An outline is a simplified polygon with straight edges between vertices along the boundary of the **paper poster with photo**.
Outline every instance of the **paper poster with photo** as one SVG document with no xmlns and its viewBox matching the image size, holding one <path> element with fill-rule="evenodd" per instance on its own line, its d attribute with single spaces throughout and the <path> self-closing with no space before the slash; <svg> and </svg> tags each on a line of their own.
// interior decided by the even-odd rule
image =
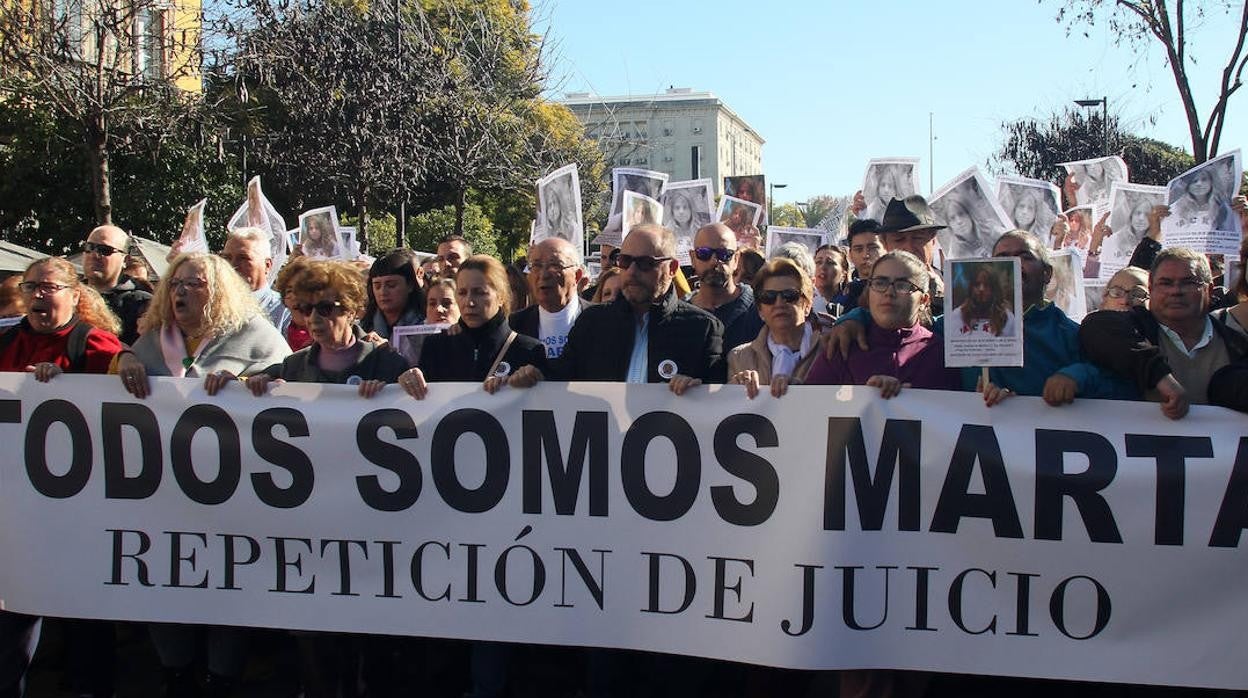
<svg viewBox="0 0 1248 698">
<path fill-rule="evenodd" d="M 1061 212 L 1059 189 L 1052 182 L 1013 176 L 1002 176 L 997 179 L 997 199 L 1013 228 L 1031 232 L 1041 240 L 1046 242 L 1050 240 L 1052 228 Z"/>
<path fill-rule="evenodd" d="M 298 249 L 300 233 L 300 228 L 295 228 L 290 230 L 286 231 L 286 238 L 291 250 Z"/>
<path fill-rule="evenodd" d="M 309 258 L 330 259 L 341 259 L 346 256 L 339 233 L 335 206 L 327 206 L 307 211 L 299 215 L 299 243 L 302 253 Z"/>
<path fill-rule="evenodd" d="M 754 203 L 726 195 L 721 197 L 718 209 L 716 213 L 716 220 L 723 223 L 733 230 L 736 236 L 739 248 L 758 249 L 760 245 L 758 222 L 762 213 L 762 206 Z"/>
<path fill-rule="evenodd" d="M 1018 258 L 952 259 L 947 261 L 944 270 L 948 296 L 944 318 L 945 360 L 947 367 L 1023 366 L 1023 316 L 1020 262 Z"/>
<path fill-rule="evenodd" d="M 1075 194 L 1077 206 L 1089 206 L 1108 200 L 1113 182 L 1129 182 L 1129 171 L 1125 162 L 1120 156 L 1109 156 L 1068 162 L 1058 164 L 1066 170 L 1067 175 L 1072 178 L 1077 188 Z"/>
<path fill-rule="evenodd" d="M 1069 317 L 1076 322 L 1080 322 L 1087 313 L 1086 294 L 1084 288 L 1083 271 L 1085 264 L 1084 256 L 1077 249 L 1069 248 L 1064 250 L 1051 252 L 1052 274 L 1045 291 L 1045 299 L 1055 303 Z"/>
<path fill-rule="evenodd" d="M 869 218 L 880 222 L 888 204 L 893 198 L 902 199 L 917 194 L 920 186 L 918 162 L 920 158 L 896 158 L 876 158 L 869 161 L 864 177 L 861 189 L 867 207 L 860 218 Z"/>
<path fill-rule="evenodd" d="M 1182 246 L 1207 254 L 1220 254 L 1238 256 L 1242 233 L 1239 215 L 1230 206 L 1239 189 L 1243 172 L 1241 151 L 1237 149 L 1202 163 L 1171 180 L 1167 185 L 1170 215 L 1161 221 L 1163 245 L 1167 247 Z"/>
<path fill-rule="evenodd" d="M 829 206 L 823 217 L 816 223 L 815 228 L 826 233 L 829 240 L 846 240 L 848 233 L 849 213 L 853 198 L 852 196 L 840 196 L 838 197 L 829 197 Z"/>
<path fill-rule="evenodd" d="M 760 205 L 760 219 L 754 224 L 761 227 L 769 224 L 767 213 L 768 207 L 765 174 L 729 176 L 724 177 L 724 195 Z"/>
<path fill-rule="evenodd" d="M 693 246 L 693 240 L 698 229 L 712 222 L 713 200 L 713 182 L 708 178 L 688 181 L 668 182 L 660 198 L 664 210 L 662 224 L 666 228 L 672 231 L 676 239 L 677 257 L 682 265 L 691 264 L 689 253 Z"/>
<path fill-rule="evenodd" d="M 559 168 L 537 181 L 538 203 L 538 219 L 531 232 L 530 240 L 534 243 L 550 237 L 556 237 L 569 241 L 578 249 L 583 249 L 583 219 L 578 166 L 574 163 Z"/>
<path fill-rule="evenodd" d="M 342 244 L 343 256 L 340 258 L 346 261 L 354 260 L 360 256 L 360 245 L 357 239 L 357 228 L 344 226 L 339 228 L 339 234 Z"/>
<path fill-rule="evenodd" d="M 632 228 L 644 224 L 660 224 L 663 216 L 663 207 L 659 201 L 650 197 L 631 191 L 625 191 L 624 196 L 624 203 L 622 225 L 621 244 Z"/>
<path fill-rule="evenodd" d="M 998 202 L 993 189 L 978 167 L 973 166 L 962 172 L 937 190 L 932 196 L 929 203 L 937 223 L 947 226 L 936 234 L 941 247 L 948 257 L 955 259 L 972 258 L 988 258 L 993 246 L 1002 233 L 1014 227 Z"/>
<path fill-rule="evenodd" d="M 624 192 L 631 191 L 637 193 L 657 201 L 661 198 L 662 192 L 670 177 L 667 173 L 637 168 L 614 168 L 612 172 L 613 194 L 611 213 L 616 215 L 624 210 Z"/>
<path fill-rule="evenodd" d="M 824 233 L 820 230 L 804 228 L 775 226 L 768 226 L 766 237 L 766 244 L 765 257 L 770 259 L 778 248 L 785 243 L 794 242 L 803 246 L 813 258 L 817 249 L 824 243 L 825 237 Z"/>
<path fill-rule="evenodd" d="M 274 263 L 269 272 L 268 283 L 272 283 L 294 247 L 288 244 L 286 223 L 284 219 L 263 193 L 260 176 L 256 175 L 248 182 L 245 200 L 227 222 L 227 230 L 231 231 L 244 227 L 254 227 L 264 231 L 270 238 L 270 253 Z"/>
<path fill-rule="evenodd" d="M 1165 203 L 1167 192 L 1165 187 L 1152 186 L 1115 182 L 1111 187 L 1107 208 L 1109 215 L 1107 223 L 1111 233 L 1101 241 L 1099 253 L 1099 279 L 1106 281 L 1122 268 L 1127 266 L 1136 248 L 1147 233 L 1150 212 L 1154 207 Z M 1094 220 L 1100 220 L 1102 213 L 1099 209 L 1093 211 Z"/>
<path fill-rule="evenodd" d="M 195 252 L 209 252 L 209 247 L 204 228 L 203 212 L 207 201 L 205 197 L 188 209 L 184 224 L 178 237 L 173 243 L 168 254 L 167 261 L 171 261 L 180 254 Z"/>
<path fill-rule="evenodd" d="M 1093 205 L 1071 207 L 1062 213 L 1067 218 L 1068 231 L 1063 239 L 1051 241 L 1053 249 L 1077 248 L 1087 254 L 1091 241 L 1094 217 L 1094 209 Z"/>
<path fill-rule="evenodd" d="M 440 333 L 451 327 L 451 323 L 429 323 L 414 325 L 397 325 L 391 328 L 390 340 L 395 351 L 407 359 L 409 366 L 417 366 L 425 337 Z"/>
</svg>

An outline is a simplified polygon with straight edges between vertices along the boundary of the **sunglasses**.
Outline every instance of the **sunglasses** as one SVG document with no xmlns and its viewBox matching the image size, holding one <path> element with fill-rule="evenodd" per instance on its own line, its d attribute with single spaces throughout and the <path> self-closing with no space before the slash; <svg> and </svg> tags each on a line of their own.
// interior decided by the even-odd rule
<svg viewBox="0 0 1248 698">
<path fill-rule="evenodd" d="M 694 254 L 699 261 L 708 261 L 713 257 L 717 258 L 720 262 L 727 263 L 735 254 L 735 250 L 728 249 L 723 247 L 715 248 L 702 246 L 694 248 Z"/>
<path fill-rule="evenodd" d="M 84 242 L 83 247 L 84 253 L 94 253 L 98 255 L 106 257 L 115 254 L 124 252 L 124 250 L 110 246 L 105 244 L 89 242 Z"/>
<path fill-rule="evenodd" d="M 636 256 L 620 253 L 617 258 L 616 264 L 621 270 L 626 270 L 635 264 L 640 272 L 649 272 L 653 271 L 658 267 L 660 263 L 672 260 L 671 256 L 656 257 L 648 256 Z"/>
<path fill-rule="evenodd" d="M 302 303 L 297 305 L 296 308 L 299 312 L 310 316 L 314 310 L 322 317 L 329 317 L 343 311 L 344 309 L 340 301 L 323 301 L 315 304 Z"/>
<path fill-rule="evenodd" d="M 796 289 L 789 289 L 779 290 L 764 290 L 757 293 L 756 298 L 757 302 L 764 305 L 774 305 L 778 300 L 782 299 L 789 304 L 796 304 L 801 297 L 801 293 Z"/>
</svg>

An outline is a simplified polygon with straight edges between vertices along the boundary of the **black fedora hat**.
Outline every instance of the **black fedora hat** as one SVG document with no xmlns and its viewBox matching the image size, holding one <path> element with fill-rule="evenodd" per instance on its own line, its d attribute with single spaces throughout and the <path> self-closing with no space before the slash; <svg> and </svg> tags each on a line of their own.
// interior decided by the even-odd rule
<svg viewBox="0 0 1248 698">
<path fill-rule="evenodd" d="M 882 217 L 878 233 L 890 233 L 920 231 L 929 231 L 933 232 L 948 227 L 936 223 L 933 213 L 923 197 L 917 195 L 913 195 L 902 199 L 893 198 L 889 203 Z"/>
</svg>

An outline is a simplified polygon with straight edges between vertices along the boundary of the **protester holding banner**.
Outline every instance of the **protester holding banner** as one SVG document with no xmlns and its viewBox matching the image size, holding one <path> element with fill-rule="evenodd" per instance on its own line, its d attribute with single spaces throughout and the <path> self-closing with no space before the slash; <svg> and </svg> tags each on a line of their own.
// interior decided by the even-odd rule
<svg viewBox="0 0 1248 698">
<path fill-rule="evenodd" d="M 483 381 L 487 392 L 494 392 L 517 370 L 524 366 L 545 367 L 546 348 L 539 340 L 513 332 L 507 321 L 511 299 L 505 270 L 500 261 L 486 255 L 474 255 L 462 263 L 455 279 L 460 317 L 456 334 L 431 335 L 424 340 L 420 358 L 420 365 L 405 372 L 398 382 L 415 399 L 422 399 L 428 394 L 428 382 L 449 381 Z"/>
<path fill-rule="evenodd" d="M 344 262 L 314 261 L 305 264 L 290 281 L 290 293 L 294 296 L 299 313 L 308 318 L 308 329 L 314 343 L 247 379 L 247 388 L 258 397 L 264 395 L 274 380 L 337 384 L 358 384 L 358 395 L 367 398 L 374 396 L 388 384 L 394 383 L 409 366 L 402 355 L 364 340 L 355 320 L 364 311 L 366 299 L 365 285 L 356 270 Z M 301 684 L 306 696 L 334 696 L 340 686 L 355 683 L 352 669 L 358 660 L 356 644 L 351 636 L 325 633 L 297 633 Z M 364 641 L 365 654 L 388 655 L 388 639 L 368 637 Z"/>
<path fill-rule="evenodd" d="M 31 263 L 18 286 L 26 307 L 26 317 L 16 325 L 0 331 L 0 371 L 31 372 L 38 381 L 45 382 L 62 373 L 105 373 L 123 347 L 116 334 L 122 326 L 104 300 L 93 288 L 79 281 L 74 267 L 63 258 L 53 257 Z M 92 621 L 67 621 L 66 628 L 75 687 L 90 695 L 99 690 L 112 691 L 112 624 Z M 0 611 L 0 696 L 15 695 L 28 661 L 24 647 L 35 619 Z"/>
<path fill-rule="evenodd" d="M 772 259 L 754 277 L 759 289 L 756 296 L 757 310 L 765 325 L 755 339 L 731 349 L 728 356 L 729 383 L 746 386 L 747 395 L 751 400 L 757 396 L 760 386 L 769 386 L 772 397 L 782 397 L 787 391 L 788 384 L 802 384 L 818 352 L 816 336 L 808 319 L 812 308 L 813 286 L 809 277 L 789 259 Z"/>
<path fill-rule="evenodd" d="M 73 266 L 63 258 L 51 257 L 31 264 L 26 270 L 18 287 L 26 305 L 26 318 L 0 335 L 0 371 L 31 371 L 39 381 L 46 381 L 63 372 L 104 373 L 122 347 L 117 335 L 121 324 L 100 295 L 87 285 L 80 283 Z"/>
<path fill-rule="evenodd" d="M 368 300 L 360 322 L 368 340 L 378 344 L 390 341 L 392 329 L 396 326 L 421 324 L 425 314 L 425 298 L 416 277 L 412 261 L 415 255 L 408 249 L 395 249 L 374 262 L 368 272 L 367 287 Z"/>
<path fill-rule="evenodd" d="M 549 363 L 550 380 L 590 380 L 647 383 L 668 382 L 672 391 L 681 395 L 687 388 L 706 382 L 723 382 L 726 366 L 722 354 L 723 324 L 712 315 L 678 298 L 673 280 L 680 266 L 675 257 L 675 237 L 670 231 L 652 223 L 634 228 L 623 242 L 618 260 L 623 280 L 621 296 L 611 303 L 586 309 L 573 327 L 562 355 Z M 531 385 L 545 377 L 536 367 L 520 370 L 509 382 L 517 387 Z"/>
<path fill-rule="evenodd" d="M 257 372 L 282 359 L 290 353 L 289 345 L 259 306 L 249 286 L 223 258 L 198 251 L 176 257 L 156 290 L 151 307 L 139 326 L 142 334 L 130 353 L 123 354 L 116 367 L 125 389 L 141 399 L 151 393 L 147 376 L 203 377 L 209 394 L 213 394 L 231 380 Z"/>
<path fill-rule="evenodd" d="M 1187 413 L 1189 404 L 1207 404 L 1211 378 L 1219 369 L 1248 357 L 1248 339 L 1208 315 L 1213 280 L 1206 256 L 1187 248 L 1169 248 L 1159 253 L 1150 272 L 1150 308 L 1136 307 L 1124 313 L 1098 312 L 1088 316 L 1080 329 L 1079 338 L 1085 352 L 1094 362 L 1134 383 L 1147 399 L 1161 403 L 1163 415 L 1177 420 Z"/>
<path fill-rule="evenodd" d="M 909 252 L 895 251 L 881 256 L 873 266 L 868 285 L 868 309 L 871 321 L 867 330 L 868 349 L 851 345 L 847 357 L 836 353 L 816 359 L 806 378 L 806 384 L 839 384 L 866 385 L 879 388 L 883 398 L 891 398 L 899 393 L 903 385 L 919 388 L 956 389 L 960 387 L 960 376 L 958 370 L 945 367 L 943 344 L 931 330 L 930 295 L 923 290 L 929 287 L 927 264 Z"/>
<path fill-rule="evenodd" d="M 1039 238 L 1025 231 L 1015 230 L 1004 233 L 992 248 L 992 257 L 1019 257 L 1023 306 L 1024 366 L 991 367 L 988 386 L 979 385 L 980 370 L 967 368 L 962 370 L 962 387 L 966 390 L 981 390 L 989 407 L 1014 394 L 1041 396 L 1052 405 L 1070 403 L 1076 396 L 1113 399 L 1138 399 L 1138 394 L 1128 382 L 1087 362 L 1079 350 L 1078 327 L 1057 305 L 1044 300 L 1044 290 L 1052 276 L 1052 266 L 1047 249 Z M 846 315 L 831 332 L 825 344 L 828 361 L 837 353 L 846 359 L 852 343 L 865 350 L 869 347 L 864 327 L 871 317 L 860 308 Z M 936 318 L 932 328 L 935 333 L 944 336 L 944 316 Z"/>
</svg>

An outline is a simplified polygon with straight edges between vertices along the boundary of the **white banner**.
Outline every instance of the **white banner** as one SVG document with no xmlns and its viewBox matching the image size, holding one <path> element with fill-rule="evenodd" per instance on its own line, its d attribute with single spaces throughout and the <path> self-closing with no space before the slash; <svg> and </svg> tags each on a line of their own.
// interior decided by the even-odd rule
<svg viewBox="0 0 1248 698">
<path fill-rule="evenodd" d="M 44 385 L 22 374 L 0 374 L 0 600 L 8 610 L 59 616 L 245 625 L 644 649 L 807 669 L 874 667 L 1248 689 L 1241 639 L 1248 615 L 1242 592 L 1248 561 L 1239 545 L 1248 516 L 1248 421 L 1229 411 L 1196 406 L 1182 422 L 1165 421 L 1153 404 L 1084 401 L 1059 409 L 1019 396 L 989 410 L 978 395 L 908 390 L 888 402 L 860 387 L 793 387 L 785 398 L 747 400 L 741 386 L 698 388 L 678 399 L 661 386 L 553 384 L 486 395 L 474 384 L 435 384 L 425 402 L 414 401 L 391 386 L 369 401 L 347 386 L 285 384 L 259 399 L 232 385 L 213 399 L 193 380 L 156 379 L 147 401 L 133 400 L 112 377 L 61 376 Z"/>
</svg>

